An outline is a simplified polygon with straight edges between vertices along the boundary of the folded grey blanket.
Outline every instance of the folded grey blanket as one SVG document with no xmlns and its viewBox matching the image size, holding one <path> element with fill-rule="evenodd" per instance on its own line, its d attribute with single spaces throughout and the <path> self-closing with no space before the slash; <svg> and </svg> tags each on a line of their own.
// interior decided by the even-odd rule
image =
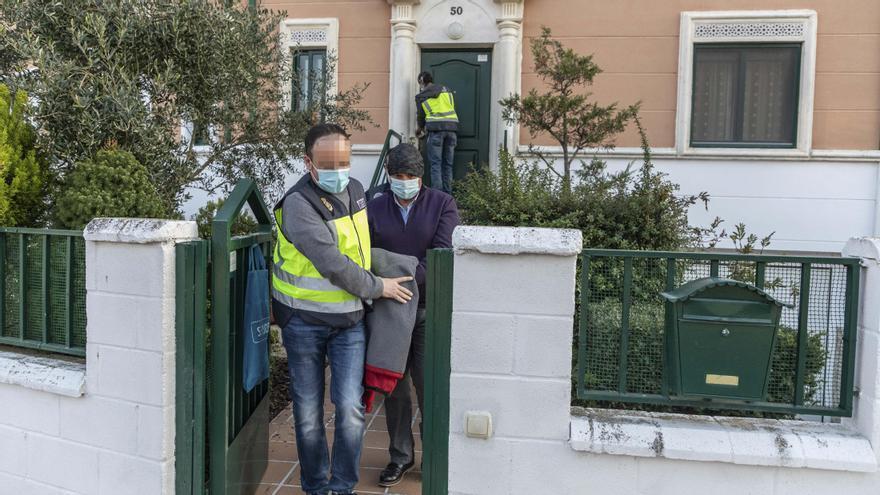
<svg viewBox="0 0 880 495">
<path fill-rule="evenodd" d="M 415 280 L 402 284 L 413 292 L 413 298 L 407 303 L 403 304 L 391 299 L 384 298 L 373 301 L 372 310 L 366 314 L 366 326 L 368 334 L 365 376 L 365 385 L 368 389 L 388 393 L 392 392 L 397 381 L 404 375 L 414 327 L 419 298 L 417 285 Z M 414 277 L 418 263 L 418 258 L 375 248 L 371 250 L 372 262 L 371 271 L 377 276 L 389 278 L 409 276 Z"/>
</svg>

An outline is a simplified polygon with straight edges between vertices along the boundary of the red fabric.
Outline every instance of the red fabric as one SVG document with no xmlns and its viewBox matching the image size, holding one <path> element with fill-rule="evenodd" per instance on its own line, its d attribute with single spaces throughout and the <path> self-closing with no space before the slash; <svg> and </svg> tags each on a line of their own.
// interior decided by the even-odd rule
<svg viewBox="0 0 880 495">
<path fill-rule="evenodd" d="M 373 402 L 377 391 L 381 392 L 387 395 L 392 392 L 403 375 L 389 370 L 375 367 L 369 365 L 365 365 L 365 372 L 364 379 L 365 391 L 362 400 L 368 413 L 372 411 Z"/>
</svg>

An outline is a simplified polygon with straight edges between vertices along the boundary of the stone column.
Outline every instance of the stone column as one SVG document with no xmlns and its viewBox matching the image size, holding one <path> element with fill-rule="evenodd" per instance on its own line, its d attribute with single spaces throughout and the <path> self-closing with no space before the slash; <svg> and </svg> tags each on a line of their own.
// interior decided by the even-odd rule
<svg viewBox="0 0 880 495">
<path fill-rule="evenodd" d="M 499 35 L 494 51 L 494 60 L 496 69 L 493 75 L 493 100 L 491 120 L 494 124 L 490 131 L 490 138 L 493 148 L 490 152 L 490 165 L 493 169 L 497 169 L 497 146 L 503 142 L 514 154 L 519 141 L 518 136 L 518 127 L 507 124 L 502 117 L 502 110 L 498 101 L 511 95 L 520 92 L 522 65 L 522 30 L 523 4 L 522 0 L 496 0 L 501 6 L 501 15 L 497 20 Z M 505 130 L 508 138 L 505 144 Z"/>
<path fill-rule="evenodd" d="M 392 7 L 392 16 L 391 20 L 392 28 L 389 109 L 389 128 L 399 132 L 405 138 L 415 134 L 415 130 L 411 124 L 415 119 L 415 107 L 414 100 L 417 83 L 416 78 L 417 68 L 415 36 L 416 22 L 413 18 L 413 5 L 419 4 L 419 0 L 388 0 Z"/>
</svg>

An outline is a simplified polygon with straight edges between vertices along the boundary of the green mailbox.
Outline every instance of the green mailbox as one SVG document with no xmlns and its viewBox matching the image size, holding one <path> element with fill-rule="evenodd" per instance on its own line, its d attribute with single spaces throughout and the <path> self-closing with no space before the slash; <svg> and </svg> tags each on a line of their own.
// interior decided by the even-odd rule
<svg viewBox="0 0 880 495">
<path fill-rule="evenodd" d="M 786 305 L 755 286 L 742 282 L 716 277 L 709 277 L 689 282 L 674 290 L 660 294 L 670 303 L 673 314 L 667 320 L 667 343 L 670 351 L 666 354 L 668 368 L 671 372 L 671 393 L 685 398 L 716 398 L 761 401 L 766 399 L 771 359 L 781 312 Z"/>
</svg>

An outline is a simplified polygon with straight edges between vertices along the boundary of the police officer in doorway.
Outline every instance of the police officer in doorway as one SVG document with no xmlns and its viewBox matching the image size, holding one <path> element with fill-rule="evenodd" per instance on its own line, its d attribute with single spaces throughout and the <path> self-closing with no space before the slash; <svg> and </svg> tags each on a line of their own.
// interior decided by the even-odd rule
<svg viewBox="0 0 880 495">
<path fill-rule="evenodd" d="M 447 87 L 434 84 L 431 72 L 421 72 L 418 77 L 418 82 L 421 90 L 416 96 L 416 102 L 418 109 L 418 137 L 426 135 L 427 156 L 431 180 L 431 186 L 449 194 L 452 190 L 454 152 L 457 144 L 458 117 L 456 113 L 453 93 Z"/>
</svg>

